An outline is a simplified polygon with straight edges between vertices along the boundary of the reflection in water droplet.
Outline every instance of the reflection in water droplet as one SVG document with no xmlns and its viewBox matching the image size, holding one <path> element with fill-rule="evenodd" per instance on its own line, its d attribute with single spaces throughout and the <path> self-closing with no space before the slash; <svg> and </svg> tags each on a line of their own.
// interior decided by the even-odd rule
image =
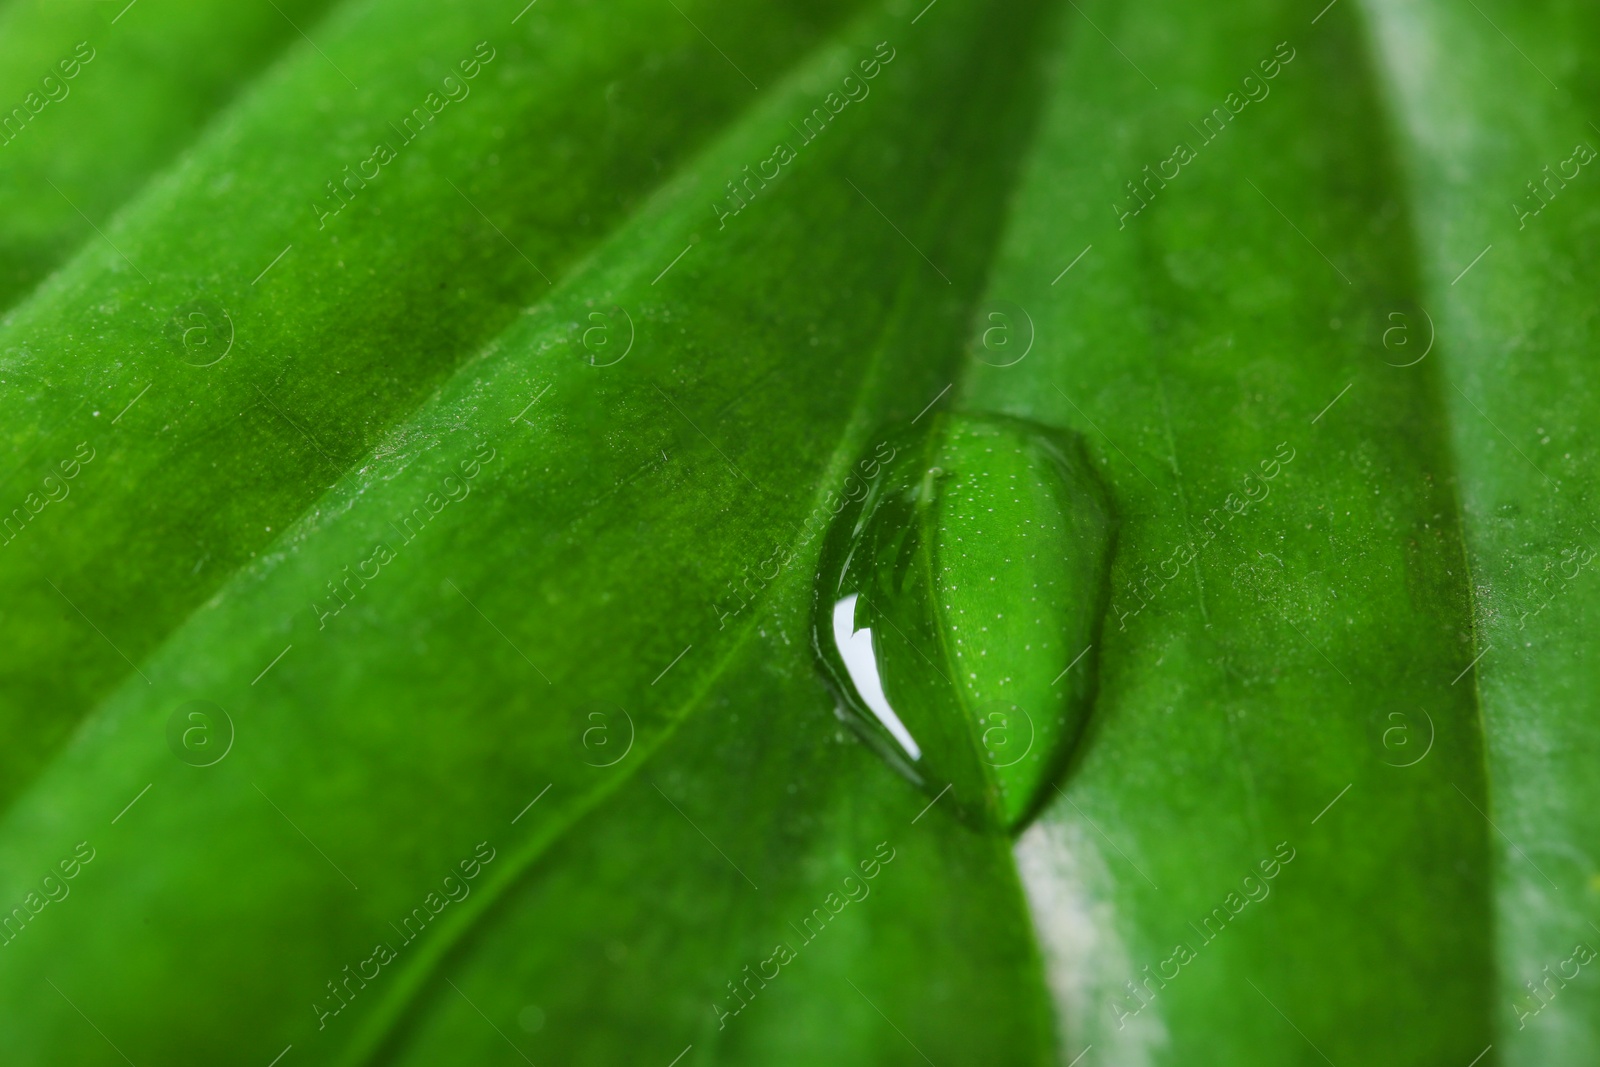
<svg viewBox="0 0 1600 1067">
<path fill-rule="evenodd" d="M 1020 827 L 1033 812 L 1082 731 L 1094 690 L 1092 649 L 1105 605 L 1113 523 L 1109 503 L 1075 435 L 1012 418 L 941 414 L 919 428 L 894 434 L 859 464 L 822 549 L 812 637 L 823 673 L 838 695 L 847 720 L 897 770 L 932 795 L 949 789 L 961 816 L 985 826 Z"/>
<path fill-rule="evenodd" d="M 920 748 L 888 701 L 883 689 L 872 645 L 871 628 L 854 629 L 854 615 L 858 594 L 853 593 L 835 603 L 833 613 L 833 632 L 834 640 L 856 692 L 871 711 L 914 761 L 921 758 Z"/>
</svg>

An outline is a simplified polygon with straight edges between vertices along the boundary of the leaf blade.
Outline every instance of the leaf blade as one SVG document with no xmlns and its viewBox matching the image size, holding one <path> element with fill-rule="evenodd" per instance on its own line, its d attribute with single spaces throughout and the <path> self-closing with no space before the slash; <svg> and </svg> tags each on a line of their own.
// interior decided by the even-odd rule
<svg viewBox="0 0 1600 1067">
<path fill-rule="evenodd" d="M 1388 159 L 1372 84 L 1349 75 L 1366 67 L 1359 27 L 1337 6 L 1312 25 L 1299 7 L 1263 2 L 1203 13 L 1163 4 L 1069 9 L 1058 82 L 987 300 L 1025 307 L 1038 329 L 1032 356 L 1012 368 L 973 367 L 964 404 L 1079 430 L 1093 446 L 1123 515 L 1096 715 L 1068 785 L 1018 847 L 1070 1049 L 1136 1062 L 1469 1061 L 1489 1043 L 1488 829 L 1450 784 L 1484 797 L 1476 702 L 1449 682 L 1468 661 L 1471 629 L 1443 411 L 1429 376 L 1386 380 L 1373 325 L 1416 290 L 1399 182 Z M 1422 710 L 1438 725 L 1430 756 L 1408 769 L 1388 746 L 1396 720 L 1426 731 Z"/>
<path fill-rule="evenodd" d="M 1577 289 L 1594 276 L 1595 207 L 1573 145 L 1600 145 L 1588 116 L 1596 93 L 1580 57 L 1600 30 L 1590 11 L 1553 4 L 1516 8 L 1484 2 L 1457 13 L 1440 4 L 1366 4 L 1413 190 L 1428 302 L 1460 469 L 1478 641 L 1468 683 L 1476 685 L 1487 735 L 1491 795 L 1481 814 L 1492 828 L 1495 852 L 1496 942 L 1501 964 L 1494 1011 L 1506 1063 L 1579 1062 L 1600 1052 L 1600 1005 L 1592 986 L 1560 978 L 1584 967 L 1579 944 L 1594 948 L 1599 839 L 1591 816 L 1595 788 L 1586 766 L 1599 741 L 1586 697 L 1596 679 L 1581 650 L 1596 601 L 1583 566 L 1595 543 L 1588 476 L 1594 449 L 1583 432 L 1597 401 L 1582 367 L 1596 340 L 1591 315 Z"/>
<path fill-rule="evenodd" d="M 748 484 L 812 483 L 829 456 L 852 457 L 868 427 L 888 411 L 910 416 L 907 380 L 933 384 L 982 272 L 999 202 L 962 200 L 963 182 L 1001 183 L 1018 110 L 1009 44 L 996 27 L 972 37 L 977 14 L 892 53 L 853 129 L 843 116 L 750 211 L 765 210 L 765 225 L 729 226 L 726 243 L 660 272 L 698 227 L 721 177 L 763 152 L 798 101 L 815 102 L 875 48 L 858 27 L 741 127 L 600 253 L 554 303 L 459 372 L 355 490 L 336 494 L 145 664 L 156 693 L 130 681 L 8 820 L 6 849 L 48 848 L 62 820 L 86 819 L 133 774 L 158 778 L 126 834 L 165 842 L 164 877 L 199 887 L 228 872 L 229 888 L 124 961 L 112 983 L 153 987 L 224 964 L 260 933 L 285 970 L 256 979 L 206 1033 L 134 1020 L 103 1004 L 116 1028 L 137 1030 L 146 1050 L 223 1055 L 253 1025 L 263 1047 L 289 1040 L 325 1062 L 362 1058 L 384 1019 L 317 1047 L 307 1003 L 365 936 L 411 905 L 407 873 L 453 863 L 469 826 L 497 824 L 554 779 L 544 810 L 575 815 L 600 795 L 581 760 L 582 700 L 606 699 L 631 705 L 641 754 L 663 738 L 736 637 L 711 602 L 719 576 L 782 537 L 810 501 L 748 494 Z M 225 701 L 255 740 L 201 779 L 170 758 L 152 732 L 179 691 Z M 591 299 L 632 304 L 648 340 L 618 366 L 605 369 L 540 346 Z M 448 478 L 477 480 L 408 536 L 337 611 L 321 580 L 373 560 L 371 540 Z M 104 864 L 121 908 L 171 892 L 146 886 L 128 854 Z M 464 427 L 495 435 L 478 476 L 457 465 Z M 24 962 L 78 932 L 50 926 L 11 947 Z M 410 808 L 396 834 L 373 840 L 370 804 Z M 704 629 L 688 651 L 656 624 L 679 618 Z M 637 611 L 624 630 L 595 624 L 625 595 Z M 607 518 L 652 515 L 656 547 Z M 461 716 L 467 707 L 491 711 L 504 722 L 485 736 Z M 73 1023 L 45 1000 L 34 1034 Z M 897 183 L 906 157 L 949 162 Z M 512 433 L 534 438 L 525 467 L 511 467 Z M 568 401 L 518 424 L 530 396 Z M 829 322 L 816 345 L 795 343 L 797 324 Z M 257 687 L 248 682 L 282 645 L 295 646 Z M 759 386 L 784 373 L 803 376 L 807 390 Z M 754 309 L 736 298 L 757 278 L 767 297 Z M 268 708 L 334 707 L 338 715 L 266 713 Z M 430 728 L 393 719 L 402 707 L 433 720 Z M 372 657 L 385 660 L 383 695 L 373 690 Z M 565 432 L 573 424 L 607 428 L 593 440 Z M 677 572 L 692 543 L 703 571 Z M 792 243 L 789 256 L 772 255 L 774 233 Z M 383 1011 L 372 994 L 355 1001 L 359 1012 Z M 472 790 L 458 790 L 454 768 L 471 771 Z M 284 901 L 305 920 L 292 936 Z M 660 444 L 681 456 L 653 467 Z M 26 982 L 27 961 L 0 978 Z"/>
<path fill-rule="evenodd" d="M 135 17 L 103 6 L 16 2 L 0 10 L 0 100 L 6 109 L 0 148 L 0 310 L 10 307 L 81 244 L 97 238 L 97 229 L 150 176 L 195 138 L 205 123 L 296 37 L 295 25 L 313 28 L 332 0 L 285 0 L 280 10 L 202 1 L 180 5 L 146 3 Z"/>
<path fill-rule="evenodd" d="M 659 183 L 658 165 L 684 156 L 750 94 L 733 70 L 704 72 L 699 64 L 712 49 L 679 13 L 646 3 L 620 34 L 593 6 L 531 12 L 513 27 L 494 2 L 447 7 L 408 2 L 340 8 L 321 41 L 273 72 L 210 130 L 204 144 L 158 181 L 106 231 L 114 247 L 91 247 L 10 315 L 0 333 L 11 477 L 0 552 L 0 587 L 15 609 L 0 620 L 8 646 L 0 718 L 10 742 L 0 766 L 0 800 L 20 789 L 93 703 L 165 634 L 311 505 L 465 357 L 515 318 L 542 270 L 559 275 Z M 847 4 L 812 10 L 778 6 L 730 25 L 724 42 L 745 44 L 753 70 L 777 68 Z M 372 160 L 374 136 L 402 151 L 369 187 L 350 167 Z M 95 457 L 81 482 L 55 485 L 79 446 Z M 572 47 L 550 62 L 542 41 L 570 37 Z M 331 222 L 317 212 L 316 197 L 347 205 Z M 515 121 L 525 136 L 508 144 L 502 124 Z M 367 86 L 352 92 L 344 71 Z"/>
</svg>

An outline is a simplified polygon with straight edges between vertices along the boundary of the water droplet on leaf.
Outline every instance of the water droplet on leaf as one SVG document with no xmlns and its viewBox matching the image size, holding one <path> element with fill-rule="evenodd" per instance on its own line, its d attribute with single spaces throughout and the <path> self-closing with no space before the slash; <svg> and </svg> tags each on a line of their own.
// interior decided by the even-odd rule
<svg viewBox="0 0 1600 1067">
<path fill-rule="evenodd" d="M 940 414 L 919 427 L 891 433 L 854 467 L 821 551 L 812 636 L 819 663 L 849 722 L 893 767 L 932 796 L 939 796 L 963 818 L 983 826 L 1017 829 L 1035 812 L 1085 725 L 1094 691 L 1094 648 L 1106 601 L 1113 522 L 1109 501 L 1076 435 L 1010 417 Z"/>
</svg>

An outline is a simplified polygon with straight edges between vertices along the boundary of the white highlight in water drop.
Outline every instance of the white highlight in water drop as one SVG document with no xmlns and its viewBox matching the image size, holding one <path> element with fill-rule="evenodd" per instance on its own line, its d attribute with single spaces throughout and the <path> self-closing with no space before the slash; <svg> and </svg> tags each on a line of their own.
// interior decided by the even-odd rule
<svg viewBox="0 0 1600 1067">
<path fill-rule="evenodd" d="M 870 628 L 855 630 L 853 621 L 858 594 L 853 593 L 835 603 L 833 611 L 833 636 L 850 678 L 858 693 L 875 716 L 903 747 L 913 761 L 920 759 L 921 749 L 889 703 L 884 692 L 873 646 Z"/>
</svg>

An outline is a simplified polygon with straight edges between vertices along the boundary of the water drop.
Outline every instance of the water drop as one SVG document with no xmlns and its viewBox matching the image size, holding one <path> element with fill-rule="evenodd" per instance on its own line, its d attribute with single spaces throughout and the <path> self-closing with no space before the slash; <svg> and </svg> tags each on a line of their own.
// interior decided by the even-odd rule
<svg viewBox="0 0 1600 1067">
<path fill-rule="evenodd" d="M 986 827 L 1020 828 L 1037 808 L 1083 729 L 1094 693 L 1094 646 L 1106 603 L 1113 522 L 1109 501 L 1076 435 L 1011 417 L 940 414 L 920 427 L 892 431 L 856 466 L 822 548 L 812 638 L 822 672 L 839 699 L 843 716 L 895 769 L 932 796 L 942 796 L 961 817 Z"/>
</svg>

